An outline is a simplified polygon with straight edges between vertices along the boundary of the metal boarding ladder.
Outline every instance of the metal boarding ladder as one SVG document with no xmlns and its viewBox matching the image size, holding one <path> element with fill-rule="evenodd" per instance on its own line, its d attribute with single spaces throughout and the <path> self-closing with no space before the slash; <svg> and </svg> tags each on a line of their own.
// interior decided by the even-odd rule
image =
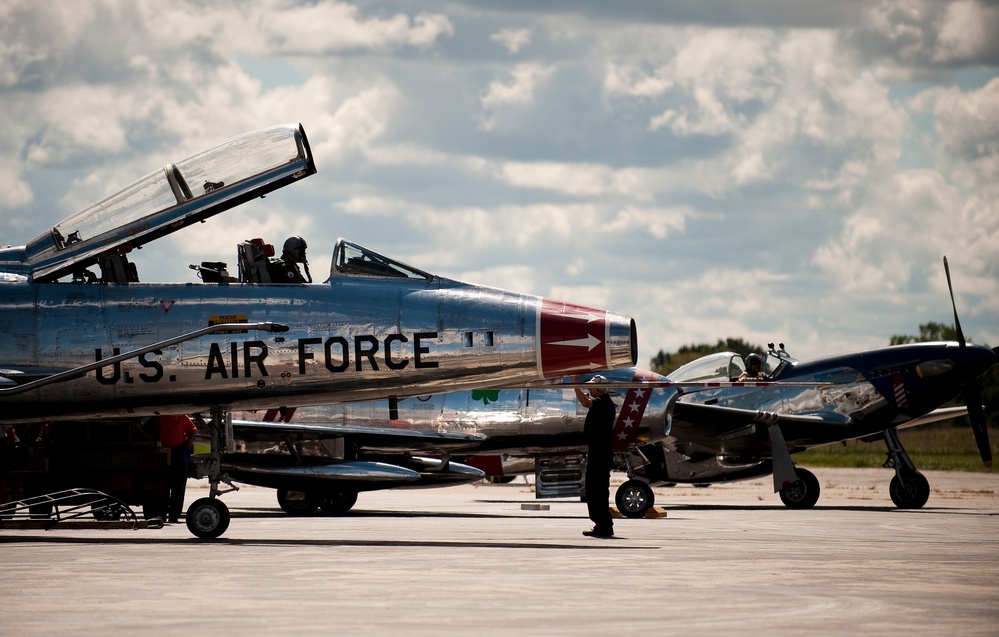
<svg viewBox="0 0 999 637">
<path fill-rule="evenodd" d="M 80 529 L 141 528 L 160 528 L 164 523 L 157 518 L 150 520 L 139 520 L 135 513 L 125 502 L 100 491 L 84 488 L 74 488 L 0 504 L 0 529 L 51 529 L 55 527 Z"/>
</svg>

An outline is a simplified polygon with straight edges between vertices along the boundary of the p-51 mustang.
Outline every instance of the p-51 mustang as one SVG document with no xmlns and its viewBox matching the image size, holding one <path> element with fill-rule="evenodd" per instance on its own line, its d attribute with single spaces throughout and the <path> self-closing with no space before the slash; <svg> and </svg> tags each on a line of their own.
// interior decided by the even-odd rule
<svg viewBox="0 0 999 637">
<path fill-rule="evenodd" d="M 617 491 L 616 503 L 625 516 L 642 517 L 655 502 L 651 486 L 680 483 L 705 484 L 774 475 L 774 490 L 789 508 L 812 508 L 819 498 L 819 482 L 811 472 L 794 466 L 791 455 L 806 449 L 853 439 L 886 440 L 889 466 L 896 470 L 889 489 L 893 502 L 902 509 L 923 507 L 929 495 L 928 481 L 916 469 L 901 443 L 896 430 L 968 414 L 985 464 L 992 464 L 977 380 L 997 361 L 996 351 L 966 342 L 954 312 L 960 342 L 896 346 L 798 363 L 781 350 L 772 349 L 767 358 L 768 382 L 734 383 L 746 368 L 741 356 L 732 352 L 710 355 L 684 366 L 667 378 L 643 370 L 625 369 L 604 373 L 617 388 L 616 462 L 630 477 Z M 403 452 L 454 457 L 498 475 L 496 457 L 530 458 L 539 497 L 578 495 L 582 485 L 585 444 L 581 434 L 585 412 L 570 389 L 543 386 L 529 389 L 480 390 L 384 401 L 269 412 L 265 418 L 291 424 L 238 422 L 236 435 L 251 440 L 284 440 L 286 452 L 269 461 L 290 467 L 301 463 L 295 450 L 304 441 L 337 440 L 336 459 L 386 458 Z M 240 457 L 239 480 L 278 488 L 280 505 L 289 512 L 306 513 L 320 506 L 329 511 L 343 511 L 354 504 L 358 491 L 299 474 L 265 480 L 252 471 L 261 458 L 249 453 Z M 327 450 L 308 459 L 311 467 L 332 461 Z M 968 407 L 942 407 L 963 392 Z"/>
<path fill-rule="evenodd" d="M 141 283 L 129 253 L 149 242 L 317 172 L 305 133 L 300 125 L 284 125 L 244 134 L 145 176 L 119 192 L 58 223 L 24 246 L 0 248 L 0 425 L 101 421 L 130 422 L 158 414 L 207 413 L 212 452 L 204 467 L 211 484 L 210 496 L 193 502 L 187 513 L 187 526 L 197 537 L 219 537 L 230 523 L 228 509 L 217 497 L 224 481 L 222 451 L 231 448 L 230 410 L 323 404 L 365 399 L 393 399 L 447 390 L 527 383 L 584 371 L 634 365 L 637 347 L 634 320 L 606 311 L 446 279 L 399 262 L 342 239 L 335 245 L 329 280 L 322 284 L 255 284 L 247 277 L 210 284 Z M 357 463 L 351 470 L 361 473 L 382 467 Z"/>
<path fill-rule="evenodd" d="M 675 406 L 671 436 L 661 443 L 659 460 L 643 467 L 641 477 L 653 483 L 708 483 L 755 478 L 772 472 L 775 490 L 788 508 L 803 509 L 814 507 L 820 495 L 819 481 L 810 471 L 795 467 L 790 455 L 810 448 L 857 439 L 870 442 L 883 438 L 887 447 L 886 467 L 895 469 L 888 493 L 899 508 L 921 508 L 929 498 L 930 487 L 901 444 L 897 430 L 967 414 L 984 465 L 991 468 L 992 457 L 981 393 L 981 378 L 999 359 L 999 350 L 968 343 L 959 321 L 947 257 L 943 261 L 953 311 L 957 342 L 933 342 L 893 346 L 799 363 L 771 344 L 765 367 L 767 378 L 776 384 L 762 388 L 727 387 L 680 396 Z M 679 381 L 730 380 L 745 370 L 742 358 L 734 353 L 719 353 L 697 360 L 671 373 L 671 379 Z M 967 407 L 943 407 L 962 394 Z M 810 381 L 830 383 L 824 387 L 792 386 Z"/>
<path fill-rule="evenodd" d="M 857 439 L 872 442 L 882 438 L 888 447 L 886 466 L 895 469 L 888 493 L 899 508 L 920 508 L 926 503 L 931 489 L 924 475 L 917 470 L 898 437 L 897 429 L 968 415 L 985 465 L 991 467 L 991 454 L 977 380 L 998 360 L 996 352 L 980 345 L 967 345 L 963 342 L 902 345 L 803 362 L 793 361 L 782 348 L 767 355 L 767 368 L 774 383 L 773 387 L 712 389 L 681 395 L 674 408 L 670 436 L 655 446 L 642 449 L 652 461 L 638 470 L 637 476 L 653 484 L 691 483 L 698 484 L 742 480 L 773 474 L 775 490 L 788 508 L 803 509 L 815 506 L 820 494 L 819 480 L 810 471 L 795 466 L 790 455 L 810 448 Z M 742 371 L 742 357 L 730 352 L 710 355 L 672 373 L 671 380 L 728 380 Z M 810 380 L 832 383 L 816 389 L 783 385 L 787 381 L 801 382 Z M 968 407 L 942 407 L 963 393 Z"/>
</svg>

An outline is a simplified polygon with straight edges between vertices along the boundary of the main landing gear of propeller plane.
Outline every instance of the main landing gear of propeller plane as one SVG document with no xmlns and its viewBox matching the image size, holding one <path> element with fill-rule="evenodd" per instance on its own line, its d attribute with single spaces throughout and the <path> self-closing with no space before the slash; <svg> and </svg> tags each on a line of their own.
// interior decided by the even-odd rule
<svg viewBox="0 0 999 637">
<path fill-rule="evenodd" d="M 892 501 L 901 509 L 915 509 L 923 507 L 929 498 L 930 486 L 924 475 L 917 471 L 902 470 L 890 481 L 889 491 Z"/>
<path fill-rule="evenodd" d="M 795 471 L 799 480 L 786 486 L 779 490 L 779 497 L 788 509 L 808 509 L 814 507 L 820 497 L 820 484 L 816 476 L 812 472 L 796 466 Z"/>
<path fill-rule="evenodd" d="M 890 497 L 897 507 L 904 509 L 917 509 L 923 507 L 927 501 L 930 493 L 929 481 L 915 467 L 901 443 L 896 429 L 892 428 L 884 431 L 884 437 L 888 451 L 888 458 L 883 466 L 895 469 L 896 474 L 892 479 L 889 486 Z"/>
<path fill-rule="evenodd" d="M 654 505 L 655 497 L 651 486 L 645 481 L 638 479 L 629 479 L 621 485 L 616 492 L 615 501 L 619 511 L 627 518 L 643 518 Z"/>
</svg>

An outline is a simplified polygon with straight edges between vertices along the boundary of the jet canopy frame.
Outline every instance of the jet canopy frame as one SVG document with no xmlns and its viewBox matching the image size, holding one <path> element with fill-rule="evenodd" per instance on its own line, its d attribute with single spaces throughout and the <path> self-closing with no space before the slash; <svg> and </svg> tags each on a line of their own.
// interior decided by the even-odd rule
<svg viewBox="0 0 999 637">
<path fill-rule="evenodd" d="M 192 156 L 165 166 L 144 176 L 123 189 L 63 220 L 25 246 L 22 261 L 29 267 L 27 272 L 38 282 L 54 281 L 68 274 L 77 273 L 113 254 L 124 254 L 149 242 L 263 195 L 316 172 L 314 160 L 303 127 L 299 124 L 285 124 L 242 134 Z"/>
<path fill-rule="evenodd" d="M 430 281 L 436 277 L 432 274 L 387 257 L 358 244 L 342 238 L 338 238 L 333 254 L 330 273 L 331 277 L 341 275 L 382 277 L 383 278 L 400 278 Z"/>
</svg>

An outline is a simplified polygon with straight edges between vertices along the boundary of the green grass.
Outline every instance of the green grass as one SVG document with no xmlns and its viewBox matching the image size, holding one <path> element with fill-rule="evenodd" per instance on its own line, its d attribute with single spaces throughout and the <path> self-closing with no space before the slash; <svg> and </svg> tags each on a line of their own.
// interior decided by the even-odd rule
<svg viewBox="0 0 999 637">
<path fill-rule="evenodd" d="M 992 471 L 983 465 L 970 427 L 939 424 L 900 430 L 899 436 L 917 469 L 925 470 Z M 795 462 L 804 466 L 820 467 L 875 468 L 883 465 L 887 457 L 887 449 L 882 439 L 871 443 L 850 440 L 844 445 L 833 445 L 817 448 L 793 455 Z M 990 440 L 996 440 L 996 432 L 990 427 Z"/>
</svg>

